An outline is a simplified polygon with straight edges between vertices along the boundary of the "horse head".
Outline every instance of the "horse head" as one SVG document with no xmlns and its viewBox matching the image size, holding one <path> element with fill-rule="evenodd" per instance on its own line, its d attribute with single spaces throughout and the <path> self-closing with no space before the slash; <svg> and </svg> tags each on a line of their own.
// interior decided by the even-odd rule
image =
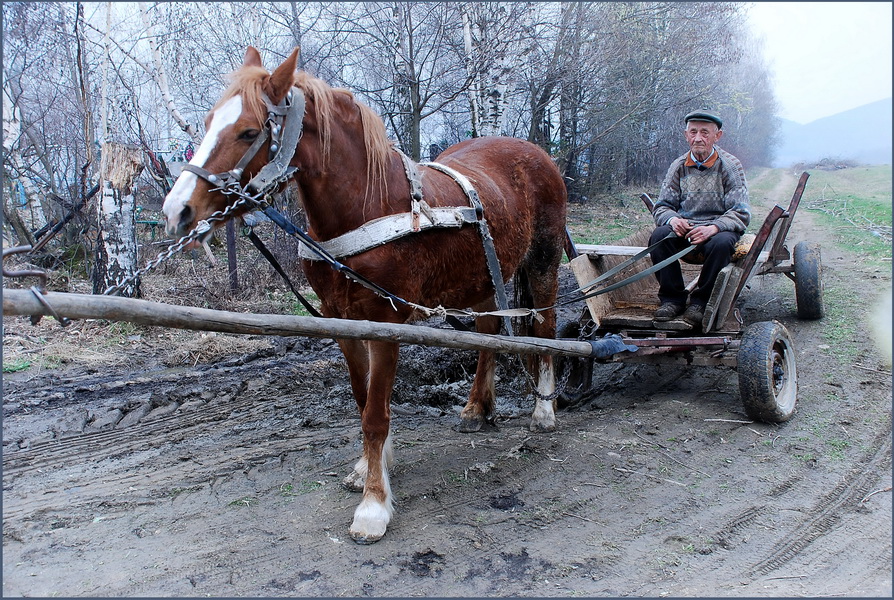
<svg viewBox="0 0 894 600">
<path fill-rule="evenodd" d="M 163 206 L 167 234 L 178 238 L 189 231 L 200 221 L 234 201 L 224 192 L 243 189 L 280 150 L 283 120 L 291 103 L 298 53 L 297 47 L 286 60 L 271 73 L 264 69 L 259 52 L 254 47 L 247 47 L 242 67 L 232 75 L 232 83 L 205 118 L 206 133 L 195 155 L 183 169 L 165 200 Z M 234 216 L 245 212 L 250 206 L 235 211 Z M 303 113 L 296 118 L 303 119 Z"/>
</svg>

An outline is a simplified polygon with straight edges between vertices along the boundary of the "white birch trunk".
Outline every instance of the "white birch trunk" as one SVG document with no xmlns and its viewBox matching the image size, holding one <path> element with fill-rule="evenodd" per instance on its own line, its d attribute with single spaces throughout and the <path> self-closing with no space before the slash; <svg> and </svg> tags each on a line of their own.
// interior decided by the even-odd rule
<svg viewBox="0 0 894 600">
<path fill-rule="evenodd" d="M 511 82 L 512 73 L 511 62 L 508 57 L 513 54 L 512 50 L 515 45 L 511 39 L 503 39 L 505 35 L 499 15 L 500 8 L 487 3 L 477 3 L 472 5 L 472 10 L 476 12 L 474 20 L 463 10 L 464 41 L 467 66 L 472 82 L 470 94 L 474 97 L 473 104 L 473 119 L 477 119 L 477 131 L 479 136 L 488 136 L 501 135 L 504 128 L 504 116 L 508 101 L 506 93 Z M 489 65 L 483 68 L 475 68 L 476 61 L 478 65 Z M 475 61 L 476 54 L 481 58 Z"/>
<path fill-rule="evenodd" d="M 144 2 L 139 2 L 139 8 L 143 22 L 146 28 L 148 41 L 155 66 L 153 78 L 159 89 L 168 112 L 181 129 L 190 136 L 197 148 L 201 143 L 201 137 L 193 126 L 187 122 L 177 108 L 170 91 L 170 87 L 155 37 L 154 29 L 149 19 Z"/>
<path fill-rule="evenodd" d="M 473 50 L 471 28 L 470 20 L 465 5 L 462 5 L 462 15 L 464 50 L 464 59 L 467 75 L 470 78 L 469 97 L 471 113 L 471 122 L 472 136 L 477 138 L 480 134 L 479 129 L 479 94 L 478 81 L 473 68 Z"/>
<path fill-rule="evenodd" d="M 13 198 L 12 206 L 31 230 L 42 227 L 47 221 L 42 208 L 39 191 L 29 177 L 19 148 L 19 142 L 21 135 L 21 120 L 19 108 L 14 102 L 8 88 L 4 83 L 3 90 L 3 126 L 2 130 L 3 138 L 2 143 L 4 152 L 15 175 L 16 181 L 22 186 L 26 200 L 26 206 L 22 207 L 17 198 Z"/>
<path fill-rule="evenodd" d="M 136 272 L 137 258 L 137 248 L 135 224 L 135 201 L 133 193 L 134 181 L 143 168 L 141 150 L 116 143 L 103 144 L 101 167 L 102 186 L 100 200 L 97 205 L 99 229 L 93 285 L 94 293 L 100 293 L 132 276 Z M 135 297 L 140 294 L 137 281 L 125 288 L 121 294 L 127 297 Z"/>
</svg>

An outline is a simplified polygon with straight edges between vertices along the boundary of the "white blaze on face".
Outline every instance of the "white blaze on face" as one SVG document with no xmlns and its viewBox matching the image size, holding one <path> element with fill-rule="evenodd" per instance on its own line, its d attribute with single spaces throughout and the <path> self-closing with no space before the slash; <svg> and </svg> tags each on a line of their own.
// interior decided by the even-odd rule
<svg viewBox="0 0 894 600">
<path fill-rule="evenodd" d="M 210 125 L 197 151 L 188 164 L 203 167 L 216 146 L 221 132 L 227 127 L 234 124 L 242 112 L 242 97 L 238 95 L 228 100 L 214 112 Z M 176 232 L 179 225 L 180 215 L 193 194 L 198 178 L 196 174 L 185 170 L 178 178 L 164 201 L 163 210 L 167 224 L 166 228 L 169 234 Z"/>
</svg>

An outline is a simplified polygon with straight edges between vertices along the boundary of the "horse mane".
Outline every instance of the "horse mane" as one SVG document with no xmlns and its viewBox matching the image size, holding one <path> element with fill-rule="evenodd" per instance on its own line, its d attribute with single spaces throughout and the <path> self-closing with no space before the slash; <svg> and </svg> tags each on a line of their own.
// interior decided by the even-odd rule
<svg viewBox="0 0 894 600">
<path fill-rule="evenodd" d="M 295 74 L 294 85 L 303 91 L 308 98 L 314 101 L 322 148 L 323 167 L 328 166 L 331 143 L 332 123 L 341 101 L 348 109 L 343 110 L 345 119 L 350 119 L 351 115 L 348 111 L 353 107 L 359 113 L 363 135 L 363 143 L 367 158 L 366 189 L 364 205 L 380 190 L 383 203 L 387 197 L 386 168 L 394 142 L 389 140 L 382 119 L 370 108 L 357 100 L 349 90 L 331 87 L 328 83 L 303 71 Z M 214 108 L 236 95 L 242 94 L 244 106 L 263 124 L 266 119 L 266 105 L 263 100 L 264 88 L 270 74 L 262 67 L 244 66 L 229 76 L 230 84 Z"/>
</svg>

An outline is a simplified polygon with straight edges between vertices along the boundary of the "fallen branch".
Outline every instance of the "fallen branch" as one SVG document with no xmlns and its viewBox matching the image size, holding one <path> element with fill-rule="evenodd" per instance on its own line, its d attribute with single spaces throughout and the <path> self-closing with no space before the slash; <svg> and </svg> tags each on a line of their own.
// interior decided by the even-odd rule
<svg viewBox="0 0 894 600">
<path fill-rule="evenodd" d="M 874 495 L 879 493 L 888 492 L 892 491 L 892 486 L 888 486 L 888 487 L 874 491 L 870 493 L 861 500 L 861 504 L 867 502 L 870 497 Z"/>
<path fill-rule="evenodd" d="M 880 373 L 888 376 L 892 376 L 892 372 L 863 366 L 855 363 L 852 366 L 859 369 L 872 372 Z"/>
<path fill-rule="evenodd" d="M 711 475 L 684 463 L 673 457 L 663 452 L 659 452 L 659 454 L 688 469 L 710 478 L 712 477 Z M 657 443 L 649 441 L 641 436 L 637 432 L 633 431 L 636 436 L 648 444 L 663 450 L 669 450 L 669 449 Z"/>
<path fill-rule="evenodd" d="M 599 522 L 579 515 L 568 512 L 563 512 L 562 514 L 566 516 L 568 516 L 576 518 L 592 523 L 599 525 L 603 524 Z"/>
</svg>

